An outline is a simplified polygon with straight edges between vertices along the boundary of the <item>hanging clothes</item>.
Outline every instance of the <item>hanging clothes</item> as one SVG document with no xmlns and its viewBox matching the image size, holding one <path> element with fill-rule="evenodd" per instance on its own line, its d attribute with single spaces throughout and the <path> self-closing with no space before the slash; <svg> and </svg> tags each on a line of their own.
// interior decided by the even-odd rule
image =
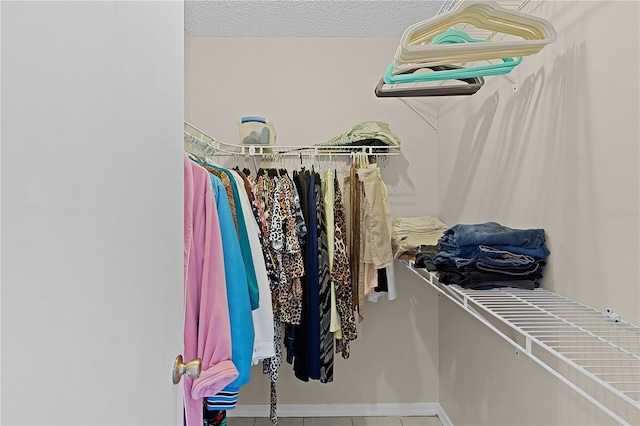
<svg viewBox="0 0 640 426">
<path fill-rule="evenodd" d="M 319 356 L 320 375 L 319 380 L 323 383 L 333 382 L 334 342 L 333 333 L 330 328 L 331 322 L 331 295 L 328 241 L 325 208 L 325 202 L 322 187 L 322 180 L 320 174 L 316 174 L 315 190 L 316 194 L 316 212 L 318 228 L 318 268 L 319 290 L 319 331 L 320 335 Z"/>
<path fill-rule="evenodd" d="M 303 332 L 307 338 L 306 347 L 295 346 L 294 372 L 299 379 L 305 381 L 311 379 L 320 380 L 320 286 L 318 244 L 318 210 L 320 203 L 317 199 L 318 194 L 316 182 L 318 178 L 317 174 L 313 172 L 309 174 L 309 215 L 308 238 L 306 252 L 307 285 L 306 290 L 307 295 L 306 302 L 302 309 L 307 319 L 306 328 Z M 296 337 L 294 345 L 300 340 Z M 297 337 L 302 333 L 296 333 Z"/>
<path fill-rule="evenodd" d="M 296 201 L 294 197 L 294 184 L 286 173 L 281 175 L 273 169 L 267 172 L 263 171 L 259 173 L 255 184 L 258 201 L 264 212 L 266 226 L 265 245 L 274 262 L 275 278 L 276 283 L 272 284 L 272 293 L 274 309 L 274 314 L 282 323 L 291 324 L 299 324 L 301 319 L 302 293 L 301 279 L 305 272 L 296 213 Z"/>
<path fill-rule="evenodd" d="M 382 293 L 386 293 L 389 300 L 394 300 L 397 296 L 393 267 L 392 236 L 391 208 L 388 199 L 387 189 L 382 179 L 379 167 L 374 162 L 358 169 L 357 174 L 363 190 L 364 197 L 363 202 L 364 210 L 363 214 L 362 233 L 364 244 L 364 251 L 362 260 L 365 270 L 365 287 L 364 292 L 368 300 L 375 302 Z"/>
<path fill-rule="evenodd" d="M 235 224 L 237 227 L 241 251 L 249 286 L 251 305 L 252 309 L 258 309 L 259 305 L 259 290 L 249 239 L 245 222 L 242 220 L 238 220 L 238 216 L 243 217 L 242 209 L 236 182 L 232 177 L 227 170 L 209 165 L 203 165 L 208 171 L 221 179 L 227 191 L 230 195 L 229 200 L 233 199 L 235 211 Z"/>
<path fill-rule="evenodd" d="M 274 286 L 277 284 L 277 275 L 274 261 L 266 245 L 265 238 L 267 234 L 266 222 L 264 216 L 264 211 L 262 210 L 256 194 L 256 188 L 244 172 L 234 169 L 235 172 L 243 179 L 245 188 L 249 198 L 253 214 L 259 229 L 258 235 L 263 257 L 265 262 L 270 289 L 273 291 Z"/>
<path fill-rule="evenodd" d="M 263 373 L 269 374 L 270 384 L 270 416 L 272 423 L 277 424 L 277 398 L 276 383 L 278 379 L 278 370 L 282 362 L 282 324 L 286 324 L 288 328 L 300 324 L 302 312 L 302 288 L 301 279 L 304 275 L 305 270 L 300 242 L 304 239 L 306 229 L 294 185 L 286 171 L 268 170 L 259 170 L 254 187 L 256 201 L 265 218 L 261 221 L 265 227 L 264 247 L 274 264 L 274 273 L 271 287 L 274 316 L 275 356 L 263 362 Z M 288 355 L 292 355 L 292 330 L 288 331 L 286 339 L 291 338 Z"/>
<path fill-rule="evenodd" d="M 226 338 L 231 352 L 227 360 L 231 368 L 207 381 L 192 381 L 184 394 L 194 400 L 206 398 L 200 414 L 209 424 L 224 423 L 225 411 L 236 406 L 239 388 L 247 382 L 249 366 L 263 360 L 263 372 L 269 375 L 271 397 L 270 420 L 277 425 L 277 403 L 276 384 L 285 344 L 288 363 L 293 364 L 294 375 L 303 381 L 314 380 L 329 384 L 334 379 L 334 354 L 339 353 L 346 359 L 350 354 L 350 342 L 357 338 L 356 311 L 362 320 L 365 296 L 370 298 L 389 290 L 389 263 L 380 247 L 386 238 L 377 231 L 377 223 L 385 222 L 386 217 L 373 216 L 381 207 L 379 196 L 386 202 L 386 190 L 376 169 L 362 161 L 353 166 L 345 182 L 344 198 L 336 172 L 317 173 L 313 170 L 294 173 L 292 179 L 284 169 L 258 172 L 255 180 L 249 179 L 250 171 L 231 170 L 209 164 L 199 165 L 208 171 L 213 201 L 206 201 L 217 209 L 218 234 L 212 236 L 219 246 L 216 273 L 224 282 L 229 334 Z M 197 419 L 193 403 L 187 405 L 188 424 Z M 186 253 L 198 252 L 185 247 L 185 266 L 189 261 Z M 195 322 L 199 332 L 202 324 L 199 316 Z M 188 320 L 185 327 L 193 327 L 194 319 Z M 204 354 L 205 360 L 213 361 L 213 357 Z"/>
<path fill-rule="evenodd" d="M 184 159 L 184 275 L 185 297 L 184 344 L 183 356 L 188 361 L 199 357 L 202 361 L 202 372 L 197 382 L 186 376 L 184 377 L 185 419 L 187 426 L 201 426 L 203 422 L 203 398 L 217 393 L 238 377 L 239 373 L 232 361 L 231 335 L 220 227 L 210 179 L 205 169 L 195 164 L 185 154 Z"/>
<path fill-rule="evenodd" d="M 271 297 L 265 263 L 258 235 L 260 230 L 256 221 L 253 217 L 252 209 L 249 203 L 242 179 L 235 173 L 230 170 L 209 164 L 203 166 L 213 174 L 219 177 L 226 176 L 235 204 L 241 251 L 248 280 L 253 309 L 255 301 L 263 297 L 268 302 L 260 304 L 252 311 L 255 335 L 252 362 L 253 366 L 264 359 L 274 356 L 275 350 L 273 343 L 273 313 L 270 301 Z M 221 179 L 224 185 L 225 180 Z M 241 192 L 238 188 L 243 188 Z"/>
<path fill-rule="evenodd" d="M 340 327 L 341 335 L 336 342 L 336 351 L 340 352 L 343 358 L 349 358 L 350 352 L 350 348 L 349 343 L 357 338 L 356 324 L 352 300 L 351 272 L 347 247 L 348 239 L 346 230 L 347 226 L 342 199 L 342 195 L 337 177 L 334 177 L 334 184 L 335 194 L 334 223 L 335 227 L 334 232 L 335 241 L 334 246 L 333 266 L 331 272 L 331 279 L 335 285 L 336 289 L 336 304 L 338 313 L 340 317 Z"/>
<path fill-rule="evenodd" d="M 251 257 L 252 255 L 259 291 L 259 296 L 262 301 L 258 309 L 253 311 L 254 319 L 254 326 L 256 333 L 256 338 L 254 344 L 252 364 L 255 365 L 264 359 L 270 358 L 275 356 L 273 322 L 273 313 L 271 299 L 271 292 L 265 263 L 258 235 L 260 231 L 258 225 L 254 219 L 248 196 L 244 191 L 240 192 L 238 188 L 245 185 L 242 179 L 237 173 L 227 170 L 226 171 L 232 179 L 232 187 L 235 180 L 234 194 L 238 191 L 238 195 L 242 212 L 242 218 L 240 218 L 240 210 L 238 220 L 239 224 L 244 221 L 249 242 Z"/>
<path fill-rule="evenodd" d="M 344 184 L 345 192 L 349 192 L 348 202 L 345 203 L 345 211 L 349 225 L 348 227 L 349 243 L 353 305 L 357 311 L 360 322 L 364 319 L 364 303 L 365 269 L 362 260 L 364 254 L 363 233 L 362 224 L 363 220 L 364 200 L 364 191 L 356 171 L 361 167 L 357 163 L 353 163 L 349 171 L 349 176 L 345 176 Z"/>
<path fill-rule="evenodd" d="M 388 195 L 386 186 L 382 180 L 379 167 L 374 163 L 357 170 L 357 174 L 364 190 L 364 203 L 365 207 L 364 212 L 363 235 L 365 242 L 364 258 L 362 259 L 364 263 L 372 263 L 376 269 L 385 268 L 393 263 L 393 255 L 391 245 L 391 211 L 388 199 Z"/>
<path fill-rule="evenodd" d="M 217 208 L 221 234 L 230 322 L 232 345 L 232 360 L 239 373 L 238 377 L 217 394 L 207 398 L 206 403 L 207 411 L 235 409 L 240 387 L 249 382 L 255 334 L 247 279 L 242 259 L 239 241 L 235 229 L 226 191 L 221 180 L 214 175 L 210 174 L 214 197 Z"/>
<path fill-rule="evenodd" d="M 293 363 L 294 374 L 299 379 L 305 381 L 309 381 L 309 365 L 306 361 L 308 358 L 308 345 L 309 309 L 307 308 L 309 304 L 309 277 L 311 269 L 308 264 L 308 256 L 305 256 L 305 270 L 310 271 L 301 278 L 302 293 L 301 306 L 301 315 L 299 324 L 287 328 L 287 362 Z M 310 242 L 315 239 L 317 245 L 315 222 L 312 227 L 309 204 L 310 196 L 309 190 L 311 179 L 311 174 L 306 170 L 294 173 L 294 181 L 300 196 L 302 213 L 307 227 L 307 233 L 305 242 L 300 246 L 303 253 L 307 254 Z"/>
<path fill-rule="evenodd" d="M 365 296 L 369 301 L 375 302 L 383 294 L 387 294 L 390 301 L 397 297 L 391 243 L 391 210 L 388 200 L 386 186 L 383 181 L 378 167 L 375 163 L 369 164 L 367 156 L 357 155 L 344 181 L 346 194 L 345 201 L 345 213 L 347 220 L 347 231 L 353 291 L 353 303 L 357 310 L 360 322 L 364 317 L 363 312 Z"/>
<path fill-rule="evenodd" d="M 337 309 L 335 283 L 331 277 L 333 269 L 333 265 L 335 249 L 335 209 L 334 211 L 335 201 L 334 172 L 327 170 L 321 174 L 323 197 L 325 216 L 328 248 L 330 281 L 331 301 L 331 319 L 330 330 L 337 339 L 341 339 L 340 318 Z"/>
</svg>

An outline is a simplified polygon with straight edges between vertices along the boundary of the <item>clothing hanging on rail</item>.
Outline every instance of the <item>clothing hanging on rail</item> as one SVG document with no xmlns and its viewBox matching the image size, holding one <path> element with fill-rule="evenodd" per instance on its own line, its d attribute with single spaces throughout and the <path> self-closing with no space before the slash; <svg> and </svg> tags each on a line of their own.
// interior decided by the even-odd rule
<svg viewBox="0 0 640 426">
<path fill-rule="evenodd" d="M 347 231 L 353 289 L 353 303 L 357 310 L 360 321 L 364 320 L 364 299 L 374 302 L 383 294 L 387 294 L 389 300 L 394 300 L 397 296 L 393 266 L 393 257 L 391 245 L 391 211 L 388 199 L 386 186 L 382 180 L 379 167 L 374 163 L 370 164 L 366 156 L 356 155 L 348 174 L 344 180 L 345 193 L 349 195 L 345 200 L 345 212 L 348 222 Z"/>
<path fill-rule="evenodd" d="M 335 212 L 334 208 L 335 204 L 334 172 L 328 170 L 321 173 L 321 177 L 327 236 L 327 246 L 329 262 L 330 292 L 330 331 L 336 339 L 341 338 L 340 324 L 340 320 L 337 308 L 335 283 L 331 276 L 333 268 L 335 249 Z"/>
<path fill-rule="evenodd" d="M 217 176 L 226 176 L 227 180 L 222 182 L 228 182 L 236 208 L 236 214 L 242 258 L 249 282 L 250 295 L 253 295 L 252 309 L 257 300 L 263 299 L 267 303 L 259 303 L 252 313 L 255 333 L 252 361 L 253 366 L 263 359 L 274 357 L 275 351 L 273 344 L 274 333 L 272 324 L 273 320 L 269 279 L 267 273 L 266 264 L 258 235 L 260 231 L 254 218 L 244 186 L 244 181 L 235 173 L 230 170 L 208 164 L 203 164 L 204 169 Z M 251 281 L 252 276 L 255 281 Z"/>
<path fill-rule="evenodd" d="M 357 334 L 355 318 L 352 302 L 351 270 L 347 248 L 347 234 L 346 230 L 347 226 L 339 182 L 337 176 L 334 179 L 335 198 L 334 215 L 334 249 L 333 262 L 331 268 L 331 279 L 335 286 L 336 296 L 336 307 L 339 316 L 340 336 L 336 338 L 336 350 L 340 352 L 344 359 L 348 359 L 350 352 L 350 347 L 349 343 L 357 338 Z"/>
<path fill-rule="evenodd" d="M 322 187 L 322 180 L 320 174 L 316 174 L 317 178 L 316 185 L 316 211 L 318 220 L 318 266 L 319 286 L 320 316 L 319 320 L 320 336 L 319 356 L 320 364 L 320 382 L 325 383 L 333 382 L 334 346 L 334 336 L 331 330 L 331 290 L 328 242 L 327 226 L 324 197 Z"/>
<path fill-rule="evenodd" d="M 226 189 L 230 202 L 233 206 L 233 210 L 234 224 L 237 230 L 242 254 L 243 263 L 245 268 L 247 279 L 249 284 L 251 305 L 252 309 L 257 309 L 259 305 L 259 291 L 257 279 L 254 266 L 246 223 L 242 220 L 238 220 L 238 217 L 243 218 L 244 214 L 240 200 L 240 196 L 237 188 L 237 184 L 228 170 L 220 168 L 207 164 L 201 164 L 207 171 L 220 178 Z"/>
<path fill-rule="evenodd" d="M 278 378 L 278 370 L 282 362 L 282 326 L 289 328 L 301 323 L 303 290 L 301 280 L 305 273 L 301 244 L 306 234 L 306 228 L 294 185 L 286 172 L 279 170 L 259 170 L 254 186 L 256 203 L 264 216 L 260 221 L 264 227 L 264 247 L 268 257 L 273 260 L 273 272 L 271 286 L 271 292 L 274 315 L 274 332 L 276 336 L 275 346 L 276 356 L 263 362 L 263 372 L 269 375 L 271 386 L 271 399 L 270 418 L 277 422 L 277 397 L 275 384 Z"/>
<path fill-rule="evenodd" d="M 288 364 L 293 364 L 294 375 L 303 381 L 318 380 L 323 383 L 332 382 L 334 373 L 334 354 L 339 353 L 346 359 L 350 353 L 350 344 L 357 336 L 353 294 L 364 296 L 363 286 L 352 286 L 348 241 L 349 218 L 345 215 L 345 203 L 352 203 L 350 196 L 343 198 L 336 172 L 308 170 L 295 171 L 292 176 L 284 169 L 260 170 L 253 180 L 244 172 L 224 168 L 192 157 L 193 167 L 203 170 L 209 177 L 213 205 L 217 210 L 219 231 L 222 248 L 217 255 L 228 275 L 224 282 L 227 289 L 226 304 L 230 332 L 232 365 L 238 364 L 234 377 L 214 393 L 204 392 L 201 416 L 213 419 L 220 410 L 234 409 L 240 388 L 248 379 L 247 365 L 263 360 L 263 372 L 269 375 L 271 396 L 270 419 L 277 425 L 277 402 L 276 383 L 285 345 Z M 364 180 L 359 177 L 366 172 L 354 167 L 353 177 L 361 195 L 358 199 L 358 214 L 368 213 Z M 369 233 L 353 219 L 353 226 L 358 228 L 359 260 L 370 254 L 370 248 L 366 246 Z M 373 289 L 385 292 L 382 276 L 374 266 L 376 279 Z M 364 278 L 366 263 L 361 263 L 358 271 L 361 282 Z M 235 333 L 243 328 L 246 333 Z"/>
<path fill-rule="evenodd" d="M 333 334 L 330 330 L 331 320 L 331 294 L 328 247 L 324 203 L 321 178 L 318 173 L 306 171 L 294 173 L 294 180 L 302 197 L 303 212 L 306 211 L 307 233 L 305 248 L 305 268 L 308 272 L 304 285 L 301 324 L 289 333 L 289 339 L 293 340 L 293 356 L 288 357 L 293 359 L 295 377 L 305 381 L 312 379 L 326 383 L 333 380 L 333 366 L 334 344 Z"/>
<path fill-rule="evenodd" d="M 188 414 L 187 424 L 203 424 L 197 418 L 219 418 L 214 415 L 215 411 L 232 409 L 236 404 L 239 388 L 248 382 L 250 366 L 263 359 L 274 357 L 276 353 L 274 345 L 275 336 L 270 289 L 260 238 L 261 231 L 249 202 L 249 194 L 254 193 L 249 181 L 239 173 L 204 163 L 196 164 L 189 160 L 185 159 L 193 170 L 198 170 L 200 175 L 208 176 L 208 185 L 205 197 L 209 210 L 220 213 L 217 222 L 212 219 L 212 226 L 195 231 L 200 238 L 205 240 L 210 236 L 220 235 L 221 246 L 215 253 L 215 259 L 211 259 L 206 263 L 210 268 L 217 265 L 218 279 L 228 290 L 224 295 L 215 297 L 219 304 L 222 300 L 227 306 L 226 323 L 230 330 L 231 366 L 237 366 L 233 380 L 227 380 L 223 389 L 200 388 L 207 383 L 201 378 L 194 381 L 193 390 L 198 390 L 197 399 L 187 397 L 185 404 Z M 241 248 L 241 241 L 248 246 L 262 301 L 257 309 L 251 310 L 249 286 L 246 274 L 245 260 Z M 229 204 L 229 198 L 233 198 L 236 206 L 236 221 L 240 233 L 235 233 L 236 229 Z M 223 182 L 217 175 L 225 177 L 227 183 L 232 190 L 232 197 L 228 197 L 228 193 Z M 200 417 L 197 417 L 196 403 L 199 405 Z M 199 328 L 203 323 L 199 320 L 194 325 Z M 191 193 L 187 186 L 184 193 Z M 202 398 L 206 399 L 203 407 Z"/>
<path fill-rule="evenodd" d="M 220 228 L 217 211 L 214 205 L 213 191 L 209 175 L 203 168 L 195 164 L 185 154 L 184 163 L 184 280 L 185 290 L 184 357 L 188 361 L 199 357 L 202 361 L 202 370 L 199 378 L 194 380 L 185 375 L 184 381 L 186 425 L 203 425 L 203 398 L 217 393 L 238 377 L 239 373 L 232 361 L 231 333 Z"/>
<path fill-rule="evenodd" d="M 345 213 L 347 222 L 348 250 L 350 256 L 351 274 L 352 296 L 352 304 L 357 311 L 360 322 L 364 317 L 364 272 L 361 266 L 361 261 L 363 249 L 361 236 L 362 210 L 362 205 L 363 191 L 357 176 L 358 165 L 354 162 L 349 170 L 349 175 L 344 177 L 344 186 L 345 194 L 349 194 L 345 197 Z"/>
<path fill-rule="evenodd" d="M 272 308 L 270 284 L 262 249 L 258 236 L 260 231 L 257 223 L 254 218 L 247 194 L 243 191 L 239 196 L 241 202 L 244 215 L 244 219 L 248 232 L 251 251 L 254 261 L 256 275 L 258 279 L 261 303 L 259 309 L 254 312 L 255 319 L 254 323 L 258 324 L 259 329 L 255 333 L 260 335 L 260 340 L 256 339 L 256 343 L 254 344 L 253 363 L 255 365 L 260 361 L 273 357 L 275 355 L 273 322 L 273 312 Z M 236 173 L 229 171 L 235 180 L 238 186 L 245 186 L 242 178 Z"/>
<path fill-rule="evenodd" d="M 357 170 L 357 174 L 363 188 L 364 198 L 362 203 L 364 207 L 362 227 L 363 231 L 364 247 L 363 261 L 365 265 L 365 293 L 369 301 L 377 301 L 378 297 L 385 292 L 390 300 L 394 300 L 397 296 L 393 267 L 393 257 L 391 243 L 392 228 L 391 221 L 391 210 L 386 186 L 383 181 L 379 168 L 375 162 Z"/>
<path fill-rule="evenodd" d="M 249 288 L 242 259 L 239 241 L 233 223 L 232 215 L 224 186 L 222 182 L 216 175 L 210 175 L 220 226 L 225 275 L 230 321 L 232 345 L 232 360 L 240 375 L 219 393 L 213 396 L 208 397 L 206 401 L 207 410 L 228 410 L 234 408 L 236 404 L 240 387 L 249 382 L 255 334 L 250 301 Z"/>
</svg>

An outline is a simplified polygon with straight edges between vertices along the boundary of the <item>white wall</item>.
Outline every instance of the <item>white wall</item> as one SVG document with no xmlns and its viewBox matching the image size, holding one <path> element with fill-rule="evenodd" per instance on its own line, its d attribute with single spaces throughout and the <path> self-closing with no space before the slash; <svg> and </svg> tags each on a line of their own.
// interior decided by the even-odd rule
<svg viewBox="0 0 640 426">
<path fill-rule="evenodd" d="M 629 321 L 640 325 L 639 222 L 639 93 L 638 78 L 639 2 L 533 2 L 526 12 L 548 19 L 558 31 L 558 40 L 535 56 L 526 57 L 511 75 L 517 80 L 517 90 L 503 77 L 487 78 L 487 85 L 469 99 L 444 99 L 439 111 L 438 172 L 439 216 L 448 223 L 475 223 L 492 220 L 517 228 L 545 228 L 551 253 L 542 286 L 601 310 L 609 307 Z M 600 424 L 605 421 L 555 382 L 538 378 L 544 374 L 527 360 L 513 361 L 513 350 L 484 328 L 468 324 L 462 311 L 450 312 L 451 307 L 440 304 L 440 399 L 455 424 Z M 632 424 L 640 421 L 639 413 L 623 410 Z M 522 411 L 529 404 L 537 404 L 535 410 Z M 483 359 L 474 363 L 472 354 Z M 464 368 L 471 362 L 477 368 Z"/>
<path fill-rule="evenodd" d="M 179 387 L 171 384 L 170 373 L 174 357 L 182 351 L 183 302 L 182 203 L 183 35 L 182 2 L 1 2 L 2 17 L 2 425 L 104 425 L 183 424 Z"/>
<path fill-rule="evenodd" d="M 402 151 L 381 171 L 387 184 L 394 216 L 436 215 L 436 133 L 425 125 L 421 118 L 396 99 L 375 98 L 374 89 L 393 56 L 399 39 L 377 38 L 230 38 L 186 37 L 186 120 L 223 142 L 238 143 L 236 120 L 245 115 L 263 115 L 274 121 L 278 145 L 310 145 L 325 141 L 347 130 L 360 121 L 375 120 L 387 122 L 402 141 Z M 280 404 L 434 402 L 438 401 L 437 301 L 421 281 L 398 265 L 398 300 L 380 300 L 377 304 L 367 303 L 363 322 L 348 361 L 336 357 L 335 380 L 333 384 L 303 383 L 294 377 L 289 364 L 282 365 L 278 387 Z M 260 369 L 256 367 L 250 384 L 241 390 L 240 404 L 268 404 L 269 386 Z M 427 113 L 435 119 L 435 104 L 418 101 Z M 287 162 L 290 168 L 298 166 L 299 159 Z M 235 160 L 219 158 L 220 162 L 233 165 Z M 338 161 L 339 169 L 347 165 L 347 161 Z"/>
</svg>

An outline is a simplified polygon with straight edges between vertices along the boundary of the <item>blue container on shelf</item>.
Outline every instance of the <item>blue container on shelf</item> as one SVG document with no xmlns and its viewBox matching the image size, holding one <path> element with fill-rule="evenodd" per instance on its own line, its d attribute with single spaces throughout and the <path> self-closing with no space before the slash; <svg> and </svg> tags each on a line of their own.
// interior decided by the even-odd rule
<svg viewBox="0 0 640 426">
<path fill-rule="evenodd" d="M 271 145 L 275 145 L 276 137 L 275 128 L 270 120 L 266 118 L 257 116 L 245 116 L 236 122 L 239 130 L 239 134 L 240 144 L 245 145 L 260 145 L 264 146 Z"/>
</svg>

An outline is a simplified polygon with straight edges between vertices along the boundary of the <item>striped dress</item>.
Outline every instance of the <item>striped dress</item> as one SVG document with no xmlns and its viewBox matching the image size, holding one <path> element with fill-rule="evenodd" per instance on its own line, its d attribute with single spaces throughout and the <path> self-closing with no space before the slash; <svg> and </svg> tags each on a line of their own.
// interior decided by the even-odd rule
<svg viewBox="0 0 640 426">
<path fill-rule="evenodd" d="M 325 212 L 320 175 L 318 174 L 315 181 L 316 203 L 316 211 L 318 234 L 317 232 L 319 290 L 320 338 L 320 382 L 325 383 L 333 381 L 334 343 L 333 332 L 330 331 L 331 319 L 331 289 L 327 232 Z"/>
</svg>

